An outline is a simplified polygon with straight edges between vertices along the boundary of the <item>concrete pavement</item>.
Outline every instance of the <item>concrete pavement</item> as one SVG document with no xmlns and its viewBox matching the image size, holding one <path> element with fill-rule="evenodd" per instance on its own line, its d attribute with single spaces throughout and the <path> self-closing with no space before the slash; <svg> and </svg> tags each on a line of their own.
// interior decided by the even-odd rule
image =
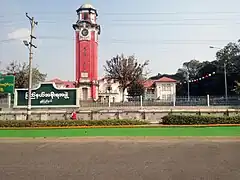
<svg viewBox="0 0 240 180">
<path fill-rule="evenodd" d="M 182 180 L 180 179 L 189 180 L 197 179 L 206 180 L 233 180 L 240 179 L 240 142 L 239 138 L 231 139 L 216 139 L 192 138 L 188 139 L 182 138 L 177 139 L 169 138 L 125 138 L 89 138 L 85 139 L 81 138 L 69 139 L 26 139 L 22 140 L 18 139 L 14 140 L 1 139 L 0 144 L 0 179 L 7 180 L 44 180 L 67 180 L 65 179 L 74 180 L 91 180 L 89 179 L 102 180 L 112 179 L 117 180 L 154 180 L 159 179 Z"/>
</svg>

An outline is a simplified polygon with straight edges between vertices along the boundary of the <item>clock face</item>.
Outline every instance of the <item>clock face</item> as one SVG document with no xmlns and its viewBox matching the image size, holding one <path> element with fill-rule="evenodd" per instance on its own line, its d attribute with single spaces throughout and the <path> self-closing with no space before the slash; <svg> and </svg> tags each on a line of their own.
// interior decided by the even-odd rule
<svg viewBox="0 0 240 180">
<path fill-rule="evenodd" d="M 84 36 L 85 37 L 86 35 L 87 37 L 89 33 L 88 29 L 83 29 L 81 33 L 83 37 Z"/>
</svg>

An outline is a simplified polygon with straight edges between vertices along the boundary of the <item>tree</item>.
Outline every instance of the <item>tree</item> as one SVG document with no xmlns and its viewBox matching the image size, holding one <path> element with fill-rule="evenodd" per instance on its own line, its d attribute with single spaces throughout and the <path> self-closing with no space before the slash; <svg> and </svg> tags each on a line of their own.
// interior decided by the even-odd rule
<svg viewBox="0 0 240 180">
<path fill-rule="evenodd" d="M 226 63 L 228 91 L 230 95 L 234 95 L 236 91 L 233 91 L 235 85 L 235 81 L 240 78 L 240 40 L 236 43 L 231 42 L 221 49 L 216 53 L 216 60 L 211 62 L 205 61 L 207 62 L 201 62 L 194 60 L 184 63 L 182 68 L 179 69 L 177 74 L 185 75 L 185 81 L 187 76 L 186 75 L 189 71 L 189 79 L 197 79 L 212 73 L 215 72 L 215 75 L 212 77 L 195 83 L 191 83 L 190 87 L 191 95 L 202 96 L 207 94 L 216 95 L 222 96 L 225 92 L 224 83 L 224 63 Z M 178 94 L 186 94 L 187 89 L 187 85 L 185 84 L 179 86 L 182 87 L 178 89 Z"/>
<path fill-rule="evenodd" d="M 200 61 L 193 59 L 195 60 L 192 60 L 188 62 L 184 62 L 182 68 L 178 69 L 177 74 L 179 74 L 180 75 L 181 73 L 181 76 L 185 77 L 185 79 L 187 79 L 187 75 L 189 75 L 189 78 L 195 78 L 198 74 L 199 69 L 202 67 L 202 63 Z"/>
<path fill-rule="evenodd" d="M 118 56 L 112 58 L 112 59 L 106 61 L 106 65 L 104 67 L 106 73 L 106 77 L 109 79 L 113 79 L 118 81 L 120 85 L 120 87 L 122 91 L 122 101 L 124 101 L 124 93 L 127 88 L 134 82 L 140 81 L 140 80 L 144 79 L 146 75 L 144 72 L 144 68 L 148 65 L 148 61 L 146 61 L 142 64 L 138 63 L 137 59 L 134 56 L 134 55 L 126 57 L 122 54 L 121 56 L 116 55 Z"/>
<path fill-rule="evenodd" d="M 189 79 L 195 79 L 198 75 L 198 73 L 202 66 L 202 63 L 200 61 L 193 59 L 188 62 L 184 62 L 181 68 L 180 67 L 175 75 L 181 82 L 185 81 Z M 187 83 L 185 84 L 178 84 L 177 87 L 177 94 L 181 96 L 186 96 L 187 94 L 188 89 L 188 85 Z M 194 92 L 192 89 L 196 87 L 191 86 L 191 93 L 193 96 Z"/>
<path fill-rule="evenodd" d="M 139 98 L 139 97 L 144 95 L 145 89 L 143 83 L 142 83 L 138 81 L 131 83 L 128 88 L 128 95 L 132 97 L 134 99 Z"/>
<path fill-rule="evenodd" d="M 188 62 L 184 62 L 181 68 L 179 68 L 176 74 L 172 75 L 163 75 L 177 80 L 182 82 L 186 82 L 189 74 L 189 80 L 197 79 L 201 79 L 207 75 L 215 72 L 214 75 L 208 78 L 204 78 L 204 80 L 189 83 L 190 92 L 191 96 L 206 96 L 207 94 L 219 96 L 223 96 L 225 92 L 224 63 L 226 64 L 227 78 L 227 86 L 229 95 L 236 95 L 239 91 L 237 90 L 240 82 L 236 83 L 236 80 L 240 80 L 240 40 L 235 43 L 231 42 L 221 49 L 216 53 L 216 60 L 200 62 L 196 60 L 192 60 Z M 181 83 L 177 85 L 177 95 L 184 96 L 187 94 L 188 88 L 188 83 Z M 154 80 L 159 79 L 162 75 L 159 73 L 158 75 L 150 78 Z"/>
<path fill-rule="evenodd" d="M 235 59 L 235 57 L 240 55 L 240 41 L 239 39 L 237 43 L 233 43 L 231 42 L 229 43 L 223 48 L 216 53 L 217 60 L 220 61 L 224 62 L 225 61 L 231 61 Z"/>
<path fill-rule="evenodd" d="M 229 43 L 223 48 L 216 53 L 216 56 L 218 64 L 218 72 L 222 74 L 221 78 L 224 85 L 224 63 L 226 64 L 227 78 L 227 86 L 229 94 L 236 94 L 234 93 L 236 92 L 231 90 L 234 89 L 236 84 L 236 80 L 240 79 L 240 42 L 239 39 L 237 43 L 233 43 L 231 42 Z"/>
<path fill-rule="evenodd" d="M 28 65 L 24 62 L 25 63 L 21 63 L 16 61 L 12 61 L 6 68 L 5 72 L 11 74 L 15 74 L 15 88 L 28 88 L 28 81 L 29 69 Z M 37 85 L 41 82 L 45 81 L 47 74 L 44 74 L 39 71 L 38 67 L 33 67 L 32 70 L 32 85 L 33 87 Z"/>
<path fill-rule="evenodd" d="M 235 93 L 239 95 L 240 93 L 240 82 L 237 81 L 235 82 L 236 84 L 233 90 Z"/>
</svg>

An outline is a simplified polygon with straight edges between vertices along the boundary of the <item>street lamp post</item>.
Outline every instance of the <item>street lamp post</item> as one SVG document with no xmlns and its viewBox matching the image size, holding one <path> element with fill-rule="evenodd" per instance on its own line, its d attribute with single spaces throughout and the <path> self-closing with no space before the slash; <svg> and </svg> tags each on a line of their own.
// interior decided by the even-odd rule
<svg viewBox="0 0 240 180">
<path fill-rule="evenodd" d="M 228 98 L 228 91 L 227 76 L 227 63 L 228 62 L 224 61 L 224 79 L 225 93 L 225 99 L 227 102 Z M 219 50 L 222 48 L 211 46 L 210 47 L 210 48 L 215 49 L 219 49 Z"/>
</svg>

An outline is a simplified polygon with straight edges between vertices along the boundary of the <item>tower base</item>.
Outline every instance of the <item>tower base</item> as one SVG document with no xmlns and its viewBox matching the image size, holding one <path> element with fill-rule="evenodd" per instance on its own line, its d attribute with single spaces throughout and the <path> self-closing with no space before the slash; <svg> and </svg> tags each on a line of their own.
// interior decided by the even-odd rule
<svg viewBox="0 0 240 180">
<path fill-rule="evenodd" d="M 89 82 L 83 81 L 85 82 L 80 82 L 78 88 L 80 89 L 79 93 L 80 91 L 80 101 L 85 102 L 96 102 L 98 99 L 98 89 L 97 85 L 92 82 L 88 81 Z"/>
</svg>

